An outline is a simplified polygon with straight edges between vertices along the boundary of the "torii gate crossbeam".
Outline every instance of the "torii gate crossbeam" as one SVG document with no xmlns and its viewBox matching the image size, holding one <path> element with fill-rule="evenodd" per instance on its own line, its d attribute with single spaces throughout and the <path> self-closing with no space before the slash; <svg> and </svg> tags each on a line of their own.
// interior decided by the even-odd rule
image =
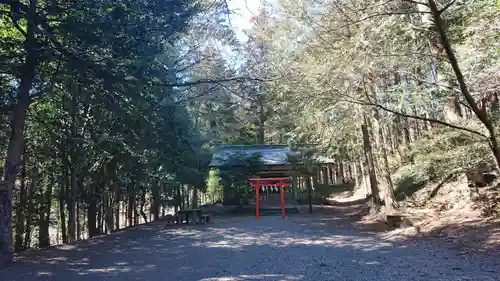
<svg viewBox="0 0 500 281">
<path fill-rule="evenodd" d="M 284 187 L 288 187 L 290 185 L 286 182 L 290 179 L 288 178 L 248 178 L 249 182 L 251 183 L 251 187 L 255 190 L 255 197 L 256 219 L 259 220 L 259 191 L 262 186 L 268 187 L 266 186 L 277 186 L 279 187 L 281 203 L 281 207 L 282 219 L 286 219 L 284 199 L 284 190 L 283 192 Z"/>
</svg>

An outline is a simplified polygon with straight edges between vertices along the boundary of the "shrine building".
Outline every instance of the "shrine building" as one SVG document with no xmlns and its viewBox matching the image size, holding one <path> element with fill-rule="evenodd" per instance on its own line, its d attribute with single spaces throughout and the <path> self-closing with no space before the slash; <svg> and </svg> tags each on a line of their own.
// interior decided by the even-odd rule
<svg viewBox="0 0 500 281">
<path fill-rule="evenodd" d="M 290 163 L 290 158 L 301 153 L 287 145 L 223 145 L 216 149 L 209 166 L 214 169 L 229 169 L 246 165 L 240 155 L 250 158 L 255 155 L 259 155 L 260 164 L 258 168 L 248 175 L 247 187 L 242 194 L 240 187 L 231 186 L 228 180 L 224 178 L 220 179 L 224 187 L 223 200 L 223 204 L 228 205 L 237 205 L 241 203 L 241 198 L 245 199 L 245 205 L 251 208 L 259 209 L 259 208 L 280 208 L 284 218 L 284 208 L 292 208 L 297 205 L 297 201 L 305 196 L 305 185 L 301 183 L 301 176 L 298 172 L 297 166 L 301 165 L 301 162 Z M 325 167 L 319 171 L 325 171 L 323 176 L 328 182 L 328 168 L 332 165 L 333 160 L 322 157 L 317 159 L 320 164 Z M 240 160 L 234 161 L 234 156 L 238 156 Z"/>
</svg>

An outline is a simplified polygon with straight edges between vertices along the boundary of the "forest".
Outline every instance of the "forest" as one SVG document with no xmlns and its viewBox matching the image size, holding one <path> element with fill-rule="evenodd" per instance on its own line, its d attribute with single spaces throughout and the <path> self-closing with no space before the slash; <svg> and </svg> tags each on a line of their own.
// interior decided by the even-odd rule
<svg viewBox="0 0 500 281">
<path fill-rule="evenodd" d="M 398 208 L 399 203 L 424 184 L 451 179 L 461 173 L 482 178 L 487 173 L 496 177 L 500 164 L 499 122 L 500 66 L 500 5 L 496 0 L 290 0 L 262 1 L 243 42 L 238 38 L 230 19 L 229 0 L 0 0 L 0 100 L 1 120 L 0 137 L 3 174 L 0 190 L 0 265 L 11 263 L 14 252 L 89 238 L 157 219 L 169 209 L 196 205 L 210 201 L 206 184 L 211 150 L 219 144 L 314 144 L 318 151 L 336 160 L 335 171 L 339 181 L 366 187 L 371 195 L 370 206 L 375 212 Z M 484 215 L 493 216 L 500 214 L 500 193 L 493 187 L 482 205 Z"/>
</svg>

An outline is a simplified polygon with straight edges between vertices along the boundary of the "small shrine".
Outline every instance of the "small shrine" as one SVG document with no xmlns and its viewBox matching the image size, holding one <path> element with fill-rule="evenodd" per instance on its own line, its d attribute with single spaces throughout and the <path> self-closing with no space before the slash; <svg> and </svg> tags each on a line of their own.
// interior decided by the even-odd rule
<svg viewBox="0 0 500 281">
<path fill-rule="evenodd" d="M 223 188 L 222 204 L 239 206 L 243 209 L 254 210 L 257 219 L 264 214 L 280 214 L 284 219 L 288 211 L 298 211 L 297 205 L 299 201 L 303 202 L 307 195 L 306 188 L 302 180 L 304 176 L 300 175 L 297 168 L 302 163 L 290 163 L 290 159 L 301 154 L 287 145 L 224 145 L 217 148 L 208 167 L 225 171 L 221 177 Z M 250 166 L 245 159 L 252 159 L 255 155 L 259 156 L 259 167 Z M 327 167 L 332 161 L 323 159 L 319 161 Z M 238 174 L 238 184 L 231 179 L 233 174 Z M 327 172 L 323 175 L 330 178 Z M 242 172 L 245 176 L 241 177 Z"/>
</svg>

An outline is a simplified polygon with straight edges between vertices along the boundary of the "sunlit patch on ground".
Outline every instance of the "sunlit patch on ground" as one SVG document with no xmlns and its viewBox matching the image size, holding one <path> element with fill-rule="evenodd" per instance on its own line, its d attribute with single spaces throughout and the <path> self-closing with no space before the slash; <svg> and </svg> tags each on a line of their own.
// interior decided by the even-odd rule
<svg viewBox="0 0 500 281">
<path fill-rule="evenodd" d="M 435 280 L 450 281 L 461 280 L 490 281 L 500 276 L 500 267 L 494 259 L 482 259 L 477 257 L 466 259 L 451 251 L 426 245 L 410 246 L 395 245 L 382 239 L 376 234 L 358 231 L 340 218 L 331 215 L 327 217 L 294 217 L 283 220 L 279 217 L 263 217 L 258 221 L 250 217 L 244 217 L 216 220 L 208 225 L 166 227 L 159 223 L 110 237 L 104 237 L 88 243 L 63 249 L 53 249 L 28 255 L 8 271 L 0 271 L 0 281 L 32 281 L 36 280 L 59 281 L 95 281 L 99 280 L 114 281 L 140 280 L 205 281 L 321 281 L 326 280 L 379 281 L 422 281 Z"/>
<path fill-rule="evenodd" d="M 304 276 L 292 276 L 288 275 L 268 274 L 261 274 L 257 275 L 249 275 L 229 276 L 225 277 L 209 278 L 201 279 L 197 281 L 238 281 L 265 280 L 288 281 L 296 281 L 303 280 Z"/>
</svg>

